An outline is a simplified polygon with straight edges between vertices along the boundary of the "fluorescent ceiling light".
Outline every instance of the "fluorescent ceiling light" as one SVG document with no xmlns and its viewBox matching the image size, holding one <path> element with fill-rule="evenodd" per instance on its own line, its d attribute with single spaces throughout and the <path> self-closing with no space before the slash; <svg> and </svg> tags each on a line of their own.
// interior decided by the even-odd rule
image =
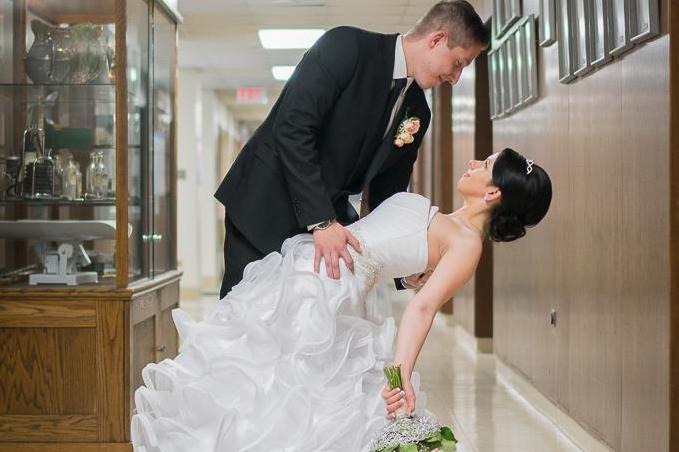
<svg viewBox="0 0 679 452">
<path fill-rule="evenodd" d="M 275 79 L 281 81 L 287 81 L 292 74 L 296 66 L 272 66 L 272 73 Z"/>
<path fill-rule="evenodd" d="M 325 31 L 321 29 L 264 29 L 258 31 L 259 36 L 262 47 L 266 49 L 306 49 L 312 46 L 316 41 Z"/>
</svg>

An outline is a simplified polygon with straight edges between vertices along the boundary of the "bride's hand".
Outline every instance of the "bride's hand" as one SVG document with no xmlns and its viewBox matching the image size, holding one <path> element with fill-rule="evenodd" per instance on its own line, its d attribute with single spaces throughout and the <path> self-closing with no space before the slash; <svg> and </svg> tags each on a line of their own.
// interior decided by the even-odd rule
<svg viewBox="0 0 679 452">
<path fill-rule="evenodd" d="M 388 419 L 395 419 L 396 411 L 402 408 L 409 417 L 415 409 L 416 403 L 414 390 L 410 382 L 403 382 L 404 389 L 396 388 L 391 390 L 386 386 L 383 388 L 382 397 L 385 402 Z"/>
<path fill-rule="evenodd" d="M 340 224 L 335 222 L 325 230 L 314 230 L 313 235 L 315 247 L 314 272 L 320 273 L 320 262 L 322 257 L 324 261 L 327 275 L 331 278 L 338 280 L 340 276 L 339 261 L 340 258 L 344 260 L 348 269 L 353 273 L 354 269 L 353 260 L 347 248 L 347 244 L 351 245 L 359 253 L 362 251 L 358 240 L 345 228 Z"/>
</svg>

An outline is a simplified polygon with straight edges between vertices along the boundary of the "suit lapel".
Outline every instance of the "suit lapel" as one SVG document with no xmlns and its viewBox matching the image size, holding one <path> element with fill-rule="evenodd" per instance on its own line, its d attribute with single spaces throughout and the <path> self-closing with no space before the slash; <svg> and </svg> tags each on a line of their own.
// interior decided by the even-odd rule
<svg viewBox="0 0 679 452">
<path fill-rule="evenodd" d="M 395 147 L 394 141 L 397 129 L 404 118 L 406 111 L 413 102 L 415 91 L 420 88 L 414 85 L 414 81 L 407 91 L 403 102 L 396 114 L 387 134 L 383 138 L 369 167 L 366 172 L 363 186 L 367 185 L 376 175 Z M 410 113 L 414 114 L 412 110 Z"/>
<path fill-rule="evenodd" d="M 381 35 L 382 40 L 381 47 L 381 55 L 376 55 L 375 65 L 380 69 L 373 73 L 373 77 L 368 81 L 366 81 L 366 86 L 370 88 L 365 91 L 365 95 L 374 98 L 372 103 L 377 108 L 363 128 L 364 138 L 357 162 L 360 162 L 367 158 L 372 161 L 374 157 L 366 157 L 366 153 L 373 154 L 381 139 L 383 132 L 384 114 L 383 109 L 387 102 L 391 88 L 391 83 L 393 79 L 394 61 L 394 52 L 397 35 L 395 34 Z M 355 164 L 351 175 L 348 181 L 353 181 L 356 177 L 360 177 L 357 173 L 365 168 Z M 381 125 L 383 130 L 379 130 Z"/>
</svg>

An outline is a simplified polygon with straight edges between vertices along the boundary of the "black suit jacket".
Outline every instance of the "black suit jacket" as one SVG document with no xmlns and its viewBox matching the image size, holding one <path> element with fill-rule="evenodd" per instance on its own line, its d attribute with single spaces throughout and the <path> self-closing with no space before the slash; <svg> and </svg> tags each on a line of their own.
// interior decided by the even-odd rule
<svg viewBox="0 0 679 452">
<path fill-rule="evenodd" d="M 393 194 L 407 188 L 418 148 L 430 122 L 431 113 L 423 92 L 416 83 L 412 83 L 387 135 L 383 138 L 391 110 L 386 108 L 393 78 L 394 52 L 397 35 L 385 35 L 350 27 L 340 27 L 328 31 L 307 51 L 266 119 L 243 148 L 215 194 L 216 198 L 225 205 L 228 217 L 253 245 L 263 253 L 279 250 L 284 239 L 307 230 L 307 226 L 335 217 L 344 224 L 356 221 L 359 217 L 348 201 L 349 194 L 360 192 L 369 185 L 369 205 L 371 209 Z M 397 127 L 404 118 L 406 112 L 421 119 L 421 127 L 413 142 L 400 148 L 393 144 Z"/>
</svg>

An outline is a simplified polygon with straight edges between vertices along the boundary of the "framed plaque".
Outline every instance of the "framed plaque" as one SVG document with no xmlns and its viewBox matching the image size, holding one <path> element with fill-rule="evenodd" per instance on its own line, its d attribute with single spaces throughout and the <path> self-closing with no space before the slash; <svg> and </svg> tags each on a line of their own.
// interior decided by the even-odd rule
<svg viewBox="0 0 679 452">
<path fill-rule="evenodd" d="M 515 42 L 512 35 L 509 35 L 502 45 L 506 48 L 505 53 L 509 91 L 509 104 L 506 112 L 512 112 L 519 106 L 520 102 L 518 88 L 518 80 L 516 64 L 516 53 Z"/>
<path fill-rule="evenodd" d="M 629 4 L 629 0 L 611 0 L 610 2 L 609 19 L 611 27 L 611 34 L 612 40 L 610 54 L 613 55 L 619 55 L 631 48 L 632 44 L 629 34 L 629 25 L 628 27 L 630 17 Z"/>
<path fill-rule="evenodd" d="M 574 34 L 573 38 L 574 58 L 574 75 L 579 76 L 583 75 L 589 72 L 594 68 L 591 65 L 591 54 L 590 50 L 591 34 L 591 30 L 590 0 L 572 0 L 573 4 L 572 12 L 574 13 L 573 20 L 574 18 L 573 28 Z"/>
<path fill-rule="evenodd" d="M 523 97 L 522 101 L 522 105 L 526 105 L 538 99 L 539 94 L 538 89 L 537 47 L 536 40 L 535 19 L 533 15 L 529 15 L 522 24 L 520 28 L 520 32 L 523 50 L 522 57 L 523 55 L 522 65 L 526 85 L 522 92 Z"/>
<path fill-rule="evenodd" d="M 510 110 L 510 84 L 508 76 L 506 56 L 506 47 L 502 44 L 497 50 L 498 67 L 499 69 L 501 85 L 500 83 L 501 101 L 500 103 L 501 107 L 499 115 L 503 116 Z"/>
<path fill-rule="evenodd" d="M 555 4 L 555 0 L 539 0 L 539 16 L 540 46 L 546 47 L 552 45 L 556 40 L 556 23 Z"/>
<path fill-rule="evenodd" d="M 499 37 L 505 34 L 522 16 L 520 0 L 496 0 L 503 5 L 503 15 L 502 20 L 500 23 Z"/>
<path fill-rule="evenodd" d="M 609 14 L 611 0 L 591 0 L 590 10 L 592 23 L 591 30 L 591 40 L 590 44 L 591 62 L 592 66 L 599 66 L 604 64 L 611 60 L 610 52 L 611 42 L 611 38 L 609 22 L 610 12 Z"/>
<path fill-rule="evenodd" d="M 498 74 L 499 76 L 496 59 L 497 52 L 494 50 L 490 50 L 487 55 L 488 61 L 489 96 L 490 112 L 490 119 L 496 119 L 499 115 L 500 107 L 500 93 L 499 89 L 500 87 Z"/>
<path fill-rule="evenodd" d="M 658 0 L 629 0 L 630 12 L 630 40 L 634 43 L 639 43 L 659 34 Z"/>
<path fill-rule="evenodd" d="M 522 25 L 511 35 L 510 39 L 514 42 L 512 45 L 514 53 L 514 63 L 516 82 L 516 107 L 523 106 L 527 98 L 528 83 L 527 78 L 527 73 L 525 69 L 526 51 L 525 40 Z"/>
<path fill-rule="evenodd" d="M 559 81 L 566 84 L 575 78 L 574 69 L 572 35 L 571 8 L 571 0 L 556 0 L 558 5 L 557 13 L 558 31 L 558 48 L 559 70 Z"/>
</svg>

